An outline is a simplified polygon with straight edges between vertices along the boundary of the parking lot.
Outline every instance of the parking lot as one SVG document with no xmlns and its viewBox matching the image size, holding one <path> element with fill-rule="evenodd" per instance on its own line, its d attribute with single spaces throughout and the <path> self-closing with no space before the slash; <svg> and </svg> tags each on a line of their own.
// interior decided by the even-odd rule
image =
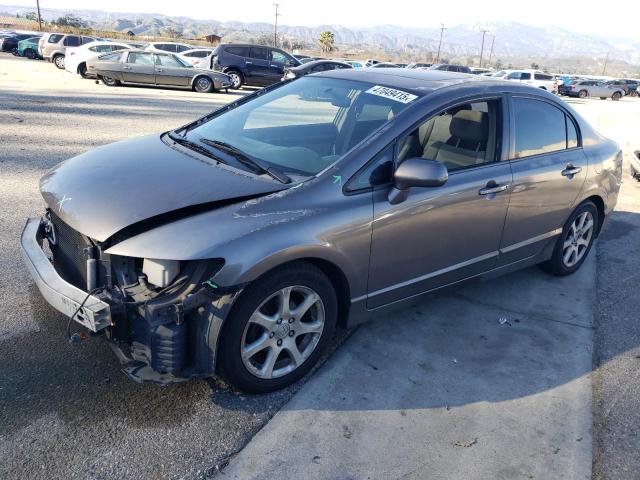
<svg viewBox="0 0 640 480">
<path fill-rule="evenodd" d="M 120 373 L 117 360 L 104 342 L 89 340 L 76 347 L 69 345 L 64 336 L 65 319 L 44 303 L 22 263 L 17 242 L 26 217 L 41 215 L 43 203 L 38 192 L 38 179 L 58 162 L 103 144 L 173 128 L 242 96 L 247 90 L 205 95 L 183 90 L 106 86 L 56 69 L 53 65 L 2 54 L 0 58 L 0 385 L 0 478 L 211 478 L 265 426 L 248 448 L 230 463 L 228 476 L 273 478 L 292 452 L 281 448 L 302 432 L 315 432 L 308 440 L 326 446 L 315 451 L 295 451 L 300 461 L 288 478 L 421 478 L 425 471 L 437 472 L 437 478 L 471 478 L 475 473 L 483 478 L 590 478 L 592 471 L 596 478 L 639 478 L 638 432 L 640 403 L 637 368 L 640 351 L 639 296 L 635 293 L 640 263 L 636 252 L 640 241 L 640 184 L 629 177 L 627 165 L 618 206 L 587 268 L 569 279 L 550 279 L 535 268 L 486 284 L 479 284 L 361 327 L 310 380 L 274 394 L 251 396 L 237 394 L 218 381 L 197 381 L 165 387 L 135 384 Z M 618 141 L 627 155 L 639 147 L 640 98 L 624 98 L 618 102 L 585 99 L 569 101 L 603 133 Z M 371 441 L 377 435 L 399 444 L 409 438 L 421 442 L 407 459 L 392 458 L 388 443 Z M 411 366 L 404 365 L 397 355 L 411 350 Z M 371 349 L 390 349 L 381 357 L 371 357 Z M 273 438 L 282 438 L 285 444 L 273 445 Z M 473 354 L 480 343 L 483 355 Z M 498 323 L 505 316 L 510 325 Z"/>
</svg>

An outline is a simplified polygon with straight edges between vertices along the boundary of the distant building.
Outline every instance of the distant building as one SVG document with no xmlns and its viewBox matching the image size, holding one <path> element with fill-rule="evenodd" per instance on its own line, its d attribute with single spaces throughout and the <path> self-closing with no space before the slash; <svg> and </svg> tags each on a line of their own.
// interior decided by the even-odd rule
<svg viewBox="0 0 640 480">
<path fill-rule="evenodd" d="M 10 29 L 29 30 L 38 30 L 38 22 L 24 18 L 20 18 L 9 16 L 0 16 L 0 28 Z"/>
<path fill-rule="evenodd" d="M 135 33 L 133 31 L 129 30 L 125 32 L 128 37 L 135 37 Z"/>
<path fill-rule="evenodd" d="M 217 45 L 221 43 L 222 37 L 218 35 L 214 34 L 209 34 L 204 37 L 206 41 L 212 45 Z"/>
</svg>

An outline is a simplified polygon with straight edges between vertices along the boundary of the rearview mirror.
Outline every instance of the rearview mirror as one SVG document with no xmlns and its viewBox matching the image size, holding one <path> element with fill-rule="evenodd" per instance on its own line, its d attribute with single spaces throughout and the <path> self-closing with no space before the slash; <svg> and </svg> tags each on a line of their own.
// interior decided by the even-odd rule
<svg viewBox="0 0 640 480">
<path fill-rule="evenodd" d="M 391 204 L 396 204 L 405 200 L 408 194 L 409 189 L 413 187 L 438 187 L 444 185 L 448 179 L 448 171 L 445 165 L 438 161 L 418 157 L 404 160 L 396 169 L 393 176 L 393 182 L 394 186 L 391 191 L 388 199 Z"/>
</svg>

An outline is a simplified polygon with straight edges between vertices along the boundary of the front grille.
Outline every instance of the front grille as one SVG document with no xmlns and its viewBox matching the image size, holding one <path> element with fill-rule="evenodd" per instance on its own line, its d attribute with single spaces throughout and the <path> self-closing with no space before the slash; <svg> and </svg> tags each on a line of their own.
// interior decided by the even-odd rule
<svg viewBox="0 0 640 480">
<path fill-rule="evenodd" d="M 50 218 L 54 227 L 56 244 L 49 246 L 53 255 L 53 263 L 56 270 L 66 281 L 83 290 L 87 289 L 86 268 L 86 256 L 84 249 L 91 245 L 88 238 L 71 228 L 52 212 L 50 212 Z"/>
</svg>

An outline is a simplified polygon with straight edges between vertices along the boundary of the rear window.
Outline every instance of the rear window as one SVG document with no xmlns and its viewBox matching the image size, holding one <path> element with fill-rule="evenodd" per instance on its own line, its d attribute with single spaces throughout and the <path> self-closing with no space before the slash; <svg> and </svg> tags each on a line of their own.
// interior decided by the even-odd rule
<svg viewBox="0 0 640 480">
<path fill-rule="evenodd" d="M 63 35 L 59 34 L 53 34 L 49 36 L 47 42 L 50 43 L 58 43 L 63 37 Z"/>
<path fill-rule="evenodd" d="M 197 51 L 193 52 L 190 52 L 186 54 L 184 55 L 188 57 L 202 58 L 206 57 L 212 52 L 208 51 Z"/>
<path fill-rule="evenodd" d="M 247 57 L 249 49 L 246 47 L 234 46 L 236 47 L 226 47 L 224 52 L 234 55 L 245 57 Z"/>
<path fill-rule="evenodd" d="M 566 117 L 563 111 L 545 102 L 524 98 L 514 98 L 513 102 L 515 122 L 515 147 L 514 158 L 520 158 L 567 149 Z"/>
</svg>

